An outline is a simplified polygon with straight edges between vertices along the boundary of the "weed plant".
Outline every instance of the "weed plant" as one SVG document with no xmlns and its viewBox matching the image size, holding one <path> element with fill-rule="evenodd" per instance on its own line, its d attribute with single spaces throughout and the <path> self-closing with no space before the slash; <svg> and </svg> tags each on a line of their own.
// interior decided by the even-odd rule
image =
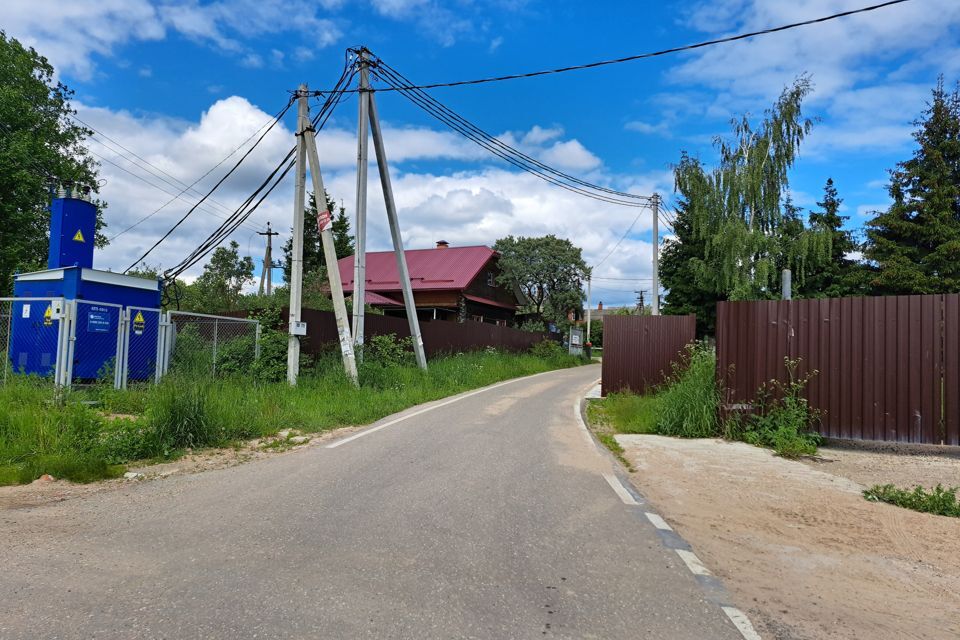
<svg viewBox="0 0 960 640">
<path fill-rule="evenodd" d="M 885 485 L 876 485 L 862 492 L 865 498 L 872 501 L 884 502 L 921 512 L 953 517 L 960 517 L 960 504 L 957 497 L 960 487 L 946 489 L 938 484 L 932 491 L 928 492 L 921 486 L 916 486 L 913 490 L 901 489 L 891 484 Z"/>
<path fill-rule="evenodd" d="M 720 435 L 718 413 L 721 395 L 716 380 L 716 358 L 713 349 L 703 343 L 696 343 L 687 347 L 682 358 L 673 364 L 672 375 L 664 388 L 658 393 L 658 405 L 657 432 L 664 435 L 692 438 L 705 438 Z"/>
</svg>

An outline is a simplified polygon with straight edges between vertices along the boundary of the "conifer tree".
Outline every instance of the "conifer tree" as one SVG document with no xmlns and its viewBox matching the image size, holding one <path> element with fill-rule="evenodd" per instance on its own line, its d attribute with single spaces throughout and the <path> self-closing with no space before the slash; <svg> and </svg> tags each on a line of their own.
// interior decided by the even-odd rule
<svg viewBox="0 0 960 640">
<path fill-rule="evenodd" d="M 842 201 L 831 177 L 825 184 L 823 200 L 817 203 L 819 210 L 809 212 L 809 224 L 811 228 L 819 228 L 830 235 L 830 259 L 820 263 L 808 271 L 795 289 L 796 297 L 815 298 L 839 297 L 862 294 L 862 265 L 850 255 L 859 248 L 851 231 L 842 228 L 848 218 L 839 214 Z"/>
<path fill-rule="evenodd" d="M 918 145 L 911 159 L 901 162 L 890 174 L 889 194 L 893 202 L 887 211 L 874 218 L 868 225 L 865 255 L 871 262 L 870 286 L 875 294 L 928 294 L 960 291 L 960 87 L 948 92 L 941 77 L 932 93 L 933 99 L 921 118 L 914 123 L 917 127 L 913 137 Z"/>
</svg>

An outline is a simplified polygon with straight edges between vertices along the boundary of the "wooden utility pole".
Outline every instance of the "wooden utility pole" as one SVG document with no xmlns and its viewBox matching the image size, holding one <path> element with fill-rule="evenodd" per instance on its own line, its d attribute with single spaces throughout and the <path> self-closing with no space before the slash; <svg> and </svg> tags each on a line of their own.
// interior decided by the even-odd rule
<svg viewBox="0 0 960 640">
<path fill-rule="evenodd" d="M 658 272 L 659 266 L 659 207 L 660 199 L 659 194 L 655 193 L 652 196 L 651 206 L 653 214 L 653 224 L 652 229 L 653 233 L 652 256 L 652 296 L 651 313 L 654 317 L 660 315 L 659 292 L 659 276 Z"/>
<path fill-rule="evenodd" d="M 352 338 L 332 231 L 332 214 L 329 210 L 319 211 L 319 205 L 316 222 L 321 239 L 329 285 L 334 309 L 342 358 L 346 373 L 355 385 L 359 383 Z M 305 143 L 311 178 L 315 194 L 325 194 L 315 136 L 316 132 L 311 123 L 304 132 L 303 138 Z M 306 105 L 308 97 L 302 94 L 299 99 Z"/>
<path fill-rule="evenodd" d="M 360 75 L 358 99 L 359 106 L 358 125 L 357 175 L 356 194 L 354 271 L 353 281 L 353 307 L 352 311 L 354 344 L 358 347 L 357 356 L 362 358 L 362 347 L 364 342 L 366 265 L 366 232 L 368 165 L 368 126 L 370 89 L 369 72 L 369 51 L 361 47 L 359 54 Z"/>
<path fill-rule="evenodd" d="M 295 131 L 296 141 L 294 208 L 291 253 L 290 297 L 289 304 L 287 378 L 289 384 L 295 385 L 299 372 L 300 345 L 299 338 L 302 334 L 301 313 L 303 265 L 303 244 L 305 196 L 306 148 L 304 141 L 304 133 L 309 125 L 308 105 L 305 97 L 298 102 L 297 125 Z M 299 93 L 303 96 L 307 90 L 307 84 L 300 84 Z M 323 197 L 323 192 L 319 192 L 319 197 Z"/>
<path fill-rule="evenodd" d="M 257 235 L 266 236 L 266 248 L 261 275 L 259 287 L 259 295 L 264 295 L 264 284 L 266 281 L 266 296 L 272 295 L 272 271 L 273 267 L 272 248 L 272 237 L 280 234 L 271 230 L 270 222 L 267 222 L 267 232 L 257 232 Z"/>
<path fill-rule="evenodd" d="M 403 294 L 404 302 L 417 363 L 422 370 L 428 368 L 407 264 L 397 214 L 376 104 L 375 97 L 372 92 L 367 92 L 369 105 L 369 116 L 370 124 L 391 234 L 398 267 L 398 275 Z"/>
</svg>

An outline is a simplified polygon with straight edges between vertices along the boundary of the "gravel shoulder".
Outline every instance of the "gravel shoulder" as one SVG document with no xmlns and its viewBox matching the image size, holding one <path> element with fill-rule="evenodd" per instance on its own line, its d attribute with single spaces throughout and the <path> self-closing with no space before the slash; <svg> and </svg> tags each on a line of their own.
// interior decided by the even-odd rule
<svg viewBox="0 0 960 640">
<path fill-rule="evenodd" d="M 933 455 L 907 455 L 824 448 L 821 460 L 789 461 L 750 445 L 713 440 L 685 440 L 647 435 L 621 435 L 616 437 L 635 469 L 631 479 L 664 518 L 690 543 L 708 566 L 721 578 L 764 638 L 795 639 L 845 638 L 874 640 L 878 638 L 955 639 L 960 635 L 960 521 L 866 501 L 859 493 L 869 485 L 891 483 L 903 486 L 960 485 L 960 459 Z"/>
</svg>

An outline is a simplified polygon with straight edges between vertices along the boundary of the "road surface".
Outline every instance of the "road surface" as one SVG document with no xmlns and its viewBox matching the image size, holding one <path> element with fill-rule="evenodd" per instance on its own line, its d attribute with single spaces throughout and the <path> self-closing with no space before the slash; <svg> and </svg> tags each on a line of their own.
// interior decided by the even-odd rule
<svg viewBox="0 0 960 640">
<path fill-rule="evenodd" d="M 600 374 L 597 366 L 542 374 L 414 409 L 387 419 L 354 437 L 231 468 L 146 482 L 46 506 L 0 512 L 0 638 L 670 638 L 741 638 L 740 634 L 674 553 L 663 546 L 655 528 L 612 489 L 611 460 L 594 449 L 574 416 L 574 401 Z"/>
</svg>

